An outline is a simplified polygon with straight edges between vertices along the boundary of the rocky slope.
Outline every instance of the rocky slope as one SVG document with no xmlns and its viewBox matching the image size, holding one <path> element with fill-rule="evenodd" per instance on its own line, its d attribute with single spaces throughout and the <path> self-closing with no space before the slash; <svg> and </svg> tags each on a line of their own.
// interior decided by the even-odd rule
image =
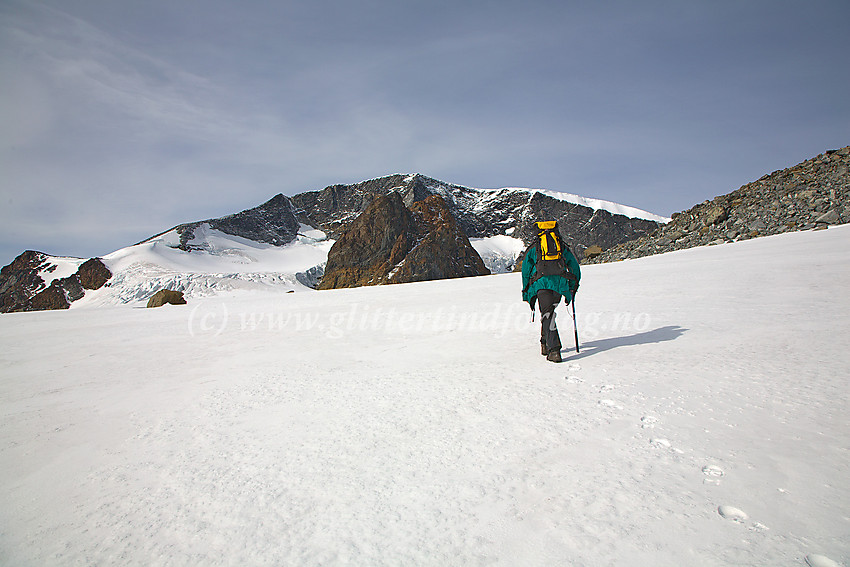
<svg viewBox="0 0 850 567">
<path fill-rule="evenodd" d="M 197 246 L 189 244 L 195 237 L 195 231 L 202 225 L 207 224 L 211 228 L 235 236 L 243 237 L 256 242 L 266 243 L 278 246 L 289 243 L 296 238 L 299 229 L 299 225 L 291 200 L 282 194 L 278 194 L 268 201 L 256 207 L 241 212 L 216 219 L 211 219 L 182 224 L 148 239 L 142 242 L 150 241 L 174 229 L 180 236 L 180 242 L 177 247 L 186 251 L 199 250 Z"/>
<path fill-rule="evenodd" d="M 393 175 L 350 185 L 334 185 L 319 191 L 298 194 L 291 199 L 301 223 L 319 228 L 334 237 L 343 233 L 348 225 L 361 214 L 376 197 L 397 191 L 407 207 L 432 195 L 440 196 L 467 236 L 471 238 L 481 238 L 499 235 L 511 235 L 529 244 L 534 238 L 533 223 L 544 218 L 557 220 L 579 258 L 587 247 L 596 245 L 607 248 L 653 231 L 661 225 L 660 219 L 649 219 L 616 214 L 602 208 L 594 208 L 559 198 L 558 194 L 526 189 L 504 189 L 490 190 L 476 189 L 445 183 L 419 174 L 409 175 Z"/>
<path fill-rule="evenodd" d="M 57 259 L 37 251 L 25 251 L 10 264 L 0 269 L 0 312 L 31 311 L 53 309 L 67 309 L 73 301 L 80 299 L 87 290 L 95 290 L 105 285 L 112 275 L 100 259 L 95 258 L 84 261 L 75 259 Z M 61 272 L 68 272 L 71 268 L 76 270 L 69 275 L 64 277 Z"/>
<path fill-rule="evenodd" d="M 327 289 L 442 279 L 490 274 L 441 197 L 432 195 L 407 207 L 399 191 L 376 197 L 371 203 L 345 230 L 330 250 L 324 275 L 317 289 Z"/>
<path fill-rule="evenodd" d="M 591 252 L 585 261 L 593 263 L 622 260 L 699 246 L 724 243 L 793 231 L 812 229 L 850 222 L 850 146 L 835 150 L 831 150 L 792 167 L 771 173 L 732 192 L 701 203 L 682 213 L 674 214 L 671 222 L 647 235 L 596 253 Z"/>
</svg>

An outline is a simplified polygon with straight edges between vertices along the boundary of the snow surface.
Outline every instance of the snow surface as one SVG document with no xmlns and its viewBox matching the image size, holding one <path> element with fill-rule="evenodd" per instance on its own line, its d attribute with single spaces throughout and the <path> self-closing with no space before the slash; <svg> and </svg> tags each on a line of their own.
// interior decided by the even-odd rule
<svg viewBox="0 0 850 567">
<path fill-rule="evenodd" d="M 49 287 L 54 280 L 66 278 L 74 275 L 85 260 L 71 257 L 61 257 L 51 256 L 45 266 L 36 274 L 45 282 L 45 286 Z"/>
<path fill-rule="evenodd" d="M 156 291 L 166 288 L 182 291 L 186 297 L 195 298 L 236 291 L 256 292 L 276 288 L 285 291 L 305 288 L 295 276 L 326 262 L 328 253 L 334 242 L 319 230 L 302 224 L 297 240 L 283 246 L 277 246 L 223 233 L 204 223 L 194 230 L 194 238 L 187 244 L 198 249 L 187 251 L 176 248 L 180 243 L 180 235 L 173 230 L 140 244 L 122 249 L 105 256 L 103 260 L 113 275 L 107 286 L 95 291 L 87 291 L 85 297 L 71 305 L 73 309 L 146 302 Z"/>
<path fill-rule="evenodd" d="M 850 565 L 850 427 L 847 373 L 850 366 L 850 226 L 795 233 L 584 268 L 577 304 L 582 353 L 571 351 L 571 319 L 565 306 L 559 308 L 565 363 L 550 364 L 538 354 L 538 327 L 521 301 L 519 274 L 318 292 L 229 294 L 156 309 L 113 308 L 4 314 L 0 324 L 0 565 L 576 565 L 682 566 Z"/>
<path fill-rule="evenodd" d="M 512 271 L 518 257 L 524 251 L 525 246 L 522 240 L 505 235 L 496 235 L 491 237 L 481 238 L 470 238 L 470 243 L 482 259 L 486 267 L 493 273 L 503 273 Z"/>
<path fill-rule="evenodd" d="M 145 303 L 156 292 L 164 288 L 182 291 L 187 298 L 199 298 L 239 291 L 244 292 L 306 290 L 305 286 L 296 275 L 326 263 L 328 253 L 334 242 L 324 232 L 302 224 L 296 240 L 284 246 L 275 246 L 223 233 L 204 223 L 195 229 L 193 239 L 187 243 L 194 248 L 190 251 L 179 249 L 180 235 L 173 230 L 143 243 L 122 249 L 105 256 L 103 260 L 113 275 L 108 285 L 100 290 L 88 291 L 82 299 L 72 303 L 72 309 L 128 304 L 134 306 Z M 510 272 L 523 248 L 523 241 L 508 236 L 501 235 L 470 241 L 492 273 Z M 67 267 L 56 272 L 73 274 L 82 260 L 61 259 Z"/>
</svg>

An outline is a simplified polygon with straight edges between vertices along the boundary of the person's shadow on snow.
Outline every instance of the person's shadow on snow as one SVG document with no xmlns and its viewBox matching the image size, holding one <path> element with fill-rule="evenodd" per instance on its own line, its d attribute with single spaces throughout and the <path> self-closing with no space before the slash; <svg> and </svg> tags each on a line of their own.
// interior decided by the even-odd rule
<svg viewBox="0 0 850 567">
<path fill-rule="evenodd" d="M 576 354 L 573 348 L 572 352 L 569 348 L 563 349 L 566 353 L 569 360 L 576 360 L 616 348 L 620 347 L 672 341 L 678 338 L 688 330 L 678 326 L 666 326 L 656 329 L 627 336 L 609 338 L 591 341 L 585 343 L 579 342 L 580 352 Z"/>
</svg>

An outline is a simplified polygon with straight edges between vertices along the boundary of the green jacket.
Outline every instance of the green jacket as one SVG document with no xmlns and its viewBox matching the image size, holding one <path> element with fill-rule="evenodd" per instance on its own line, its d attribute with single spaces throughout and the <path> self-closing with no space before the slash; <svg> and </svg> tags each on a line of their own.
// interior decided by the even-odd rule
<svg viewBox="0 0 850 567">
<path fill-rule="evenodd" d="M 538 291 L 544 289 L 552 290 L 564 296 L 567 303 L 571 302 L 574 294 L 577 289 L 581 276 L 579 264 L 575 257 L 569 250 L 565 250 L 564 255 L 569 272 L 576 276 L 576 280 L 572 281 L 562 276 L 542 276 L 528 287 L 528 283 L 534 274 L 538 256 L 537 245 L 532 245 L 526 252 L 522 265 L 523 300 L 530 303 L 534 308 L 534 300 Z"/>
</svg>

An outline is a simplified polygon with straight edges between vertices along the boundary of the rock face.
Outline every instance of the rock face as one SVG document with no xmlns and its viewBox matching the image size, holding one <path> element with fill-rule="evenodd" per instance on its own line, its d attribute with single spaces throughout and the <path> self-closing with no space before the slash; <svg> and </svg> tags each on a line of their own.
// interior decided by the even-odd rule
<svg viewBox="0 0 850 567">
<path fill-rule="evenodd" d="M 588 260 L 591 264 L 639 257 L 698 246 L 724 243 L 793 231 L 813 229 L 850 222 L 850 146 L 836 150 L 831 150 L 790 168 L 773 172 L 732 192 L 673 215 L 671 222 L 647 235 L 614 247 Z"/>
<path fill-rule="evenodd" d="M 557 220 L 574 253 L 580 258 L 587 247 L 596 245 L 607 248 L 654 231 L 660 226 L 659 222 L 610 213 L 555 198 L 542 192 L 520 189 L 481 190 L 446 183 L 417 174 L 413 175 L 393 175 L 350 185 L 333 185 L 323 190 L 298 194 L 291 198 L 300 222 L 319 228 L 334 237 L 338 237 L 379 196 L 397 191 L 408 208 L 434 194 L 441 197 L 461 228 L 468 237 L 477 238 L 506 234 L 519 238 L 529 245 L 537 234 L 532 224 L 543 219 Z"/>
<path fill-rule="evenodd" d="M 179 225 L 169 230 L 176 230 L 180 235 L 180 243 L 178 248 L 187 251 L 194 250 L 190 243 L 194 236 L 194 232 L 201 224 L 208 223 L 210 227 L 230 235 L 243 237 L 255 241 L 281 246 L 290 242 L 296 238 L 299 227 L 299 222 L 295 215 L 295 210 L 290 199 L 282 194 L 278 194 L 268 201 L 256 207 L 231 215 L 219 218 L 193 222 Z M 145 241 L 155 238 L 165 233 L 160 233 Z"/>
<path fill-rule="evenodd" d="M 43 277 L 54 273 L 57 267 L 52 261 L 51 257 L 43 253 L 34 251 L 26 251 L 20 255 L 10 264 L 0 270 L 0 312 L 29 311 L 69 308 L 71 303 L 83 297 L 86 289 L 99 289 L 111 278 L 112 274 L 99 258 L 93 258 L 82 263 L 74 274 L 68 277 L 50 279 L 49 286 Z"/>
<path fill-rule="evenodd" d="M 166 304 L 179 305 L 183 305 L 187 303 L 183 296 L 183 292 L 166 289 L 162 289 L 155 293 L 149 300 L 146 306 L 148 308 L 153 308 L 160 307 Z"/>
<path fill-rule="evenodd" d="M 432 195 L 408 208 L 401 193 L 395 192 L 379 196 L 352 222 L 330 250 L 326 269 L 318 289 L 326 289 L 441 279 L 489 274 L 481 259 L 472 247 L 467 237 L 450 212 L 442 198 Z"/>
<path fill-rule="evenodd" d="M 615 214 L 558 199 L 539 191 L 520 189 L 481 190 L 445 183 L 419 174 L 409 175 L 396 174 L 349 185 L 340 184 L 329 186 L 322 190 L 305 192 L 289 197 L 280 194 L 260 206 L 221 218 L 182 224 L 150 238 L 146 242 L 173 230 L 179 234 L 178 248 L 188 252 L 205 250 L 202 239 L 195 241 L 200 226 L 205 224 L 224 233 L 278 246 L 285 245 L 295 239 L 301 224 L 320 229 L 335 239 L 339 238 L 349 227 L 378 197 L 398 192 L 407 208 L 434 195 L 440 196 L 451 214 L 468 237 L 480 238 L 498 235 L 509 235 L 522 239 L 529 245 L 535 234 L 533 223 L 542 219 L 556 219 L 575 254 L 580 258 L 588 246 L 597 245 L 607 248 L 653 231 L 660 226 L 659 222 Z"/>
<path fill-rule="evenodd" d="M 0 270 L 0 312 L 23 311 L 29 300 L 45 287 L 45 283 L 39 273 L 49 265 L 46 254 L 35 251 L 29 250 L 22 253 L 9 264 Z"/>
<path fill-rule="evenodd" d="M 112 275 L 110 271 L 100 258 L 92 258 L 81 264 L 76 274 L 82 287 L 89 290 L 95 290 L 100 289 L 110 279 Z"/>
<path fill-rule="evenodd" d="M 449 210 L 445 202 L 441 197 L 434 195 L 416 203 L 410 208 L 416 219 L 420 234 L 424 235 L 397 267 L 391 279 L 392 283 L 422 281 L 484 275 L 490 274 L 479 255 L 471 245 L 466 235 Z"/>
</svg>

